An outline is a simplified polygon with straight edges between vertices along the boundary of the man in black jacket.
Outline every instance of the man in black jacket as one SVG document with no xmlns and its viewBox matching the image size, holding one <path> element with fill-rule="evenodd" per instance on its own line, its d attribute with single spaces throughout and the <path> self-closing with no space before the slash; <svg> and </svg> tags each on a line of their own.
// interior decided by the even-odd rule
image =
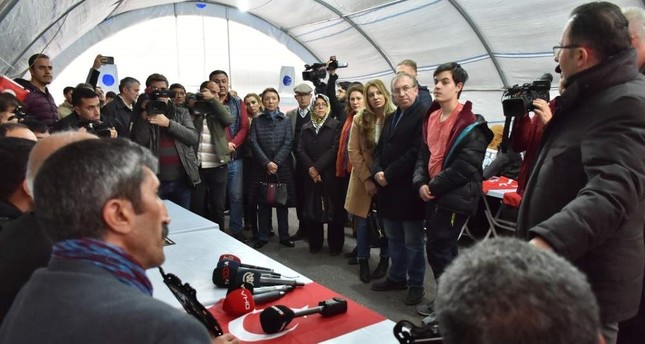
<svg viewBox="0 0 645 344">
<path fill-rule="evenodd" d="M 100 115 L 100 102 L 98 94 L 90 88 L 81 86 L 74 89 L 72 96 L 72 102 L 74 111 L 69 115 L 57 122 L 54 126 L 54 131 L 75 130 L 86 131 L 90 133 L 98 135 L 100 137 L 109 137 L 113 138 L 118 137 L 120 125 L 111 118 L 106 118 Z"/>
<path fill-rule="evenodd" d="M 574 8 L 564 29 L 559 46 L 554 47 L 554 55 L 566 80 L 566 89 L 560 97 L 559 106 L 543 133 L 541 151 L 534 164 L 519 211 L 518 233 L 537 246 L 554 251 L 569 260 L 587 276 L 600 306 L 601 330 L 608 343 L 615 343 L 618 330 L 617 323 L 635 315 L 638 309 L 642 288 L 645 257 L 643 241 L 645 184 L 645 80 L 638 72 L 635 49 L 631 48 L 627 21 L 617 6 L 606 2 L 594 2 Z"/>
<path fill-rule="evenodd" d="M 106 117 L 112 118 L 120 124 L 120 128 L 119 136 L 125 137 L 129 137 L 131 118 L 133 108 L 139 94 L 140 89 L 140 85 L 139 81 L 131 77 L 126 77 L 121 80 L 119 86 L 119 93 L 115 99 L 101 108 L 101 114 Z"/>
<path fill-rule="evenodd" d="M 398 105 L 396 112 L 385 119 L 380 137 L 373 154 L 373 177 L 379 187 L 376 199 L 378 212 L 383 216 L 385 230 L 388 237 L 392 264 L 387 277 L 383 282 L 374 283 L 371 288 L 376 291 L 385 291 L 409 288 L 404 302 L 409 305 L 417 304 L 422 300 L 424 293 L 425 260 L 423 242 L 423 204 L 412 183 L 413 170 L 421 143 L 421 127 L 423 117 L 429 109 L 423 106 L 418 97 L 418 83 L 414 77 L 405 73 L 398 73 L 391 82 L 392 93 Z"/>
</svg>

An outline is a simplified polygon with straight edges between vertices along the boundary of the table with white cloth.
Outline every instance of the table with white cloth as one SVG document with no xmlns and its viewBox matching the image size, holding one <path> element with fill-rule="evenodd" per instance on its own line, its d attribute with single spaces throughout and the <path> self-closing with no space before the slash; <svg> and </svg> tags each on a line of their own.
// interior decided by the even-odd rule
<svg viewBox="0 0 645 344">
<path fill-rule="evenodd" d="M 175 243 L 164 247 L 166 259 L 162 266 L 166 273 L 173 273 L 185 283 L 189 283 L 197 292 L 197 298 L 216 318 L 226 333 L 231 333 L 244 343 L 375 343 L 397 343 L 392 331 L 395 323 L 379 314 L 315 282 L 284 265 L 245 245 L 219 230 L 218 225 L 165 200 L 171 219 L 168 238 Z M 217 288 L 212 281 L 212 274 L 221 254 L 234 254 L 244 263 L 271 268 L 286 278 L 295 278 L 305 284 L 280 299 L 270 303 L 259 305 L 255 311 L 239 317 L 233 317 L 222 311 L 222 302 L 228 291 L 224 288 Z M 317 307 L 319 302 L 333 297 L 340 297 L 348 301 L 348 313 L 325 318 L 317 314 L 295 318 L 284 331 L 271 335 L 263 334 L 259 321 L 259 311 L 274 304 L 285 305 L 293 309 L 301 309 Z M 181 308 L 180 304 L 164 283 L 162 277 L 157 269 L 149 269 L 147 273 L 153 285 L 153 296 L 177 308 Z"/>
<path fill-rule="evenodd" d="M 482 197 L 485 207 L 484 212 L 489 225 L 488 231 L 484 239 L 486 239 L 491 236 L 495 237 L 498 235 L 497 230 L 502 229 L 511 231 L 515 231 L 516 227 L 516 223 L 512 221 L 499 218 L 503 208 L 503 204 L 494 214 L 491 208 L 488 198 L 489 197 L 497 198 L 501 200 L 504 199 L 504 195 L 508 193 L 512 193 L 517 191 L 518 181 L 504 177 L 493 177 L 483 182 L 483 192 Z"/>
</svg>

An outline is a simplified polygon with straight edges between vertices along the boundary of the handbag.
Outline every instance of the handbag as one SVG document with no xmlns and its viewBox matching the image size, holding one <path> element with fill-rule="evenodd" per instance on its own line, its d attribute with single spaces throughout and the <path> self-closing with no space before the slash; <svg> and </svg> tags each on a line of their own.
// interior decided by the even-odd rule
<svg viewBox="0 0 645 344">
<path fill-rule="evenodd" d="M 372 204 L 369 211 L 367 219 L 368 227 L 368 242 L 372 248 L 382 247 L 386 243 L 387 239 L 383 225 L 379 218 L 378 213 L 374 204 Z"/>
<path fill-rule="evenodd" d="M 277 181 L 276 183 L 268 182 L 268 175 L 264 182 L 260 182 L 258 188 L 258 202 L 267 206 L 275 207 L 280 206 L 286 206 L 288 197 L 287 184 L 283 183 L 280 183 L 279 179 L 276 174 Z"/>
<path fill-rule="evenodd" d="M 303 216 L 305 220 L 320 223 L 331 223 L 333 219 L 333 208 L 331 199 L 323 186 L 318 183 L 314 183 L 314 190 L 306 196 L 303 211 Z"/>
</svg>

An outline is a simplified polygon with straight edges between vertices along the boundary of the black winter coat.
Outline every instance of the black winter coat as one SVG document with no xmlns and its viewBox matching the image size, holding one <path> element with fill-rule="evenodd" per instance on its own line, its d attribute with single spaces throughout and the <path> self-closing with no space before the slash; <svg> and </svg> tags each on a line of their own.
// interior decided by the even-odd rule
<svg viewBox="0 0 645 344">
<path fill-rule="evenodd" d="M 275 182 L 279 179 L 280 183 L 286 183 L 288 188 L 288 207 L 295 207 L 296 199 L 293 169 L 293 165 L 291 159 L 291 153 L 293 142 L 293 131 L 291 123 L 288 117 L 281 112 L 274 118 L 265 112 L 261 114 L 252 121 L 249 136 L 249 141 L 253 157 L 253 162 L 250 167 L 251 171 L 249 194 L 250 199 L 253 205 L 257 203 L 257 190 L 259 183 L 266 180 Z M 266 165 L 271 161 L 278 165 L 277 177 L 268 175 Z"/>
<path fill-rule="evenodd" d="M 402 109 L 397 109 L 395 113 L 385 118 L 383 129 L 373 153 L 373 164 L 371 169 L 373 176 L 379 172 L 384 172 L 388 185 L 384 187 L 380 187 L 376 197 L 378 211 L 383 217 L 394 220 L 413 221 L 424 219 L 424 202 L 418 197 L 418 193 L 413 184 L 413 175 L 415 164 L 422 142 L 421 131 L 423 118 L 429 109 L 423 105 L 418 97 L 411 107 L 403 114 L 396 127 L 392 129 L 392 121 Z"/>
<path fill-rule="evenodd" d="M 528 239 L 538 236 L 547 241 L 557 253 L 570 261 L 586 275 L 600 306 L 601 323 L 609 323 L 624 320 L 636 314 L 641 296 L 645 258 L 643 243 L 645 215 L 645 78 L 638 73 L 634 49 L 629 49 L 612 57 L 598 65 L 569 77 L 566 89 L 561 96 L 558 108 L 544 130 L 540 152 L 533 166 L 519 210 L 518 234 Z"/>
<path fill-rule="evenodd" d="M 441 172 L 431 180 L 428 173 L 428 165 L 431 153 L 426 141 L 427 124 L 431 113 L 440 108 L 439 104 L 435 102 L 426 115 L 423 124 L 423 141 L 417 158 L 413 180 L 417 194 L 420 187 L 426 184 L 429 186 L 431 194 L 436 197 L 436 203 L 439 208 L 472 216 L 476 213 L 480 196 L 482 192 L 482 164 L 488 144 L 493 138 L 493 134 L 482 117 L 472 114 L 472 105 L 469 101 L 464 105 L 449 136 L 445 155 Z"/>
</svg>

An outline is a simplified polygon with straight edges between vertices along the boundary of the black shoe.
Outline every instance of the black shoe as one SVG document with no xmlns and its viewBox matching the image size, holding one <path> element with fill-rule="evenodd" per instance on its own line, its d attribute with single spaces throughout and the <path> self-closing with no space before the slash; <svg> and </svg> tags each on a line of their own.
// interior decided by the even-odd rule
<svg viewBox="0 0 645 344">
<path fill-rule="evenodd" d="M 358 265 L 359 263 L 358 258 L 356 257 L 352 257 L 347 260 L 347 264 L 350 265 Z"/>
<path fill-rule="evenodd" d="M 274 237 L 275 236 L 275 232 L 272 230 L 270 230 L 269 235 L 269 237 Z"/>
<path fill-rule="evenodd" d="M 232 234 L 231 236 L 239 241 L 243 243 L 247 243 L 248 240 L 247 239 L 244 234 L 240 231 L 240 232 L 236 234 Z"/>
<path fill-rule="evenodd" d="M 295 243 L 293 241 L 286 239 L 288 240 L 281 240 L 280 243 L 281 245 L 292 248 L 295 247 Z"/>
<path fill-rule="evenodd" d="M 320 252 L 322 248 L 316 248 L 310 247 L 309 250 L 311 254 L 315 254 Z"/>
<path fill-rule="evenodd" d="M 306 239 L 306 234 L 305 236 L 302 230 L 299 230 L 295 233 L 297 234 L 292 235 L 290 238 L 291 241 L 295 241 L 302 240 Z"/>
<path fill-rule="evenodd" d="M 413 305 L 417 304 L 421 302 L 425 294 L 424 289 L 423 287 L 409 287 L 407 294 L 405 298 L 404 303 L 407 305 Z"/>
<path fill-rule="evenodd" d="M 351 252 L 347 253 L 344 254 L 345 258 L 355 258 L 357 257 L 357 253 L 358 249 L 356 245 L 353 250 Z M 351 264 L 349 265 L 353 265 L 355 264 Z M 358 264 L 357 262 L 356 264 Z"/>
<path fill-rule="evenodd" d="M 393 281 L 388 278 L 387 278 L 383 281 L 372 284 L 371 289 L 375 291 L 384 291 L 399 290 L 403 290 L 407 289 L 407 282 L 405 281 L 397 282 Z"/>
<path fill-rule="evenodd" d="M 381 257 L 379 263 L 376 268 L 372 273 L 372 278 L 375 279 L 379 279 L 385 276 L 387 272 L 389 265 L 389 257 Z"/>
<path fill-rule="evenodd" d="M 434 304 L 432 301 L 431 303 L 423 304 L 416 307 L 416 310 L 418 314 L 425 316 L 429 316 L 434 313 Z"/>
<path fill-rule="evenodd" d="M 330 256 L 336 256 L 340 255 L 341 251 L 342 250 L 330 250 Z"/>
<path fill-rule="evenodd" d="M 359 272 L 359 277 L 362 283 L 368 283 L 371 281 L 371 277 L 369 265 L 369 259 L 360 259 L 359 262 L 360 267 Z"/>
<path fill-rule="evenodd" d="M 266 245 L 268 242 L 264 240 L 257 240 L 253 246 L 254 249 L 259 249 Z"/>
</svg>

